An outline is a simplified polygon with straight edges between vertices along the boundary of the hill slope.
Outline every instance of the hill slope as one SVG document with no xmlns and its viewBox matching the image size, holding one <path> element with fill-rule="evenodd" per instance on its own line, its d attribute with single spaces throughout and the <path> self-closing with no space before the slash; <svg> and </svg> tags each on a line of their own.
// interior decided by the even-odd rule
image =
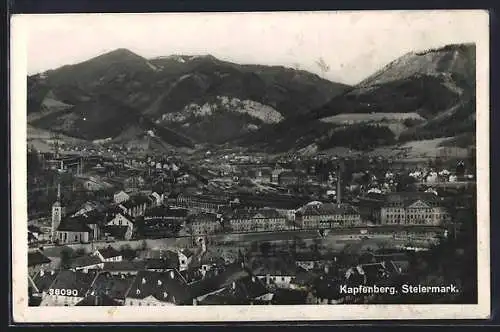
<svg viewBox="0 0 500 332">
<path fill-rule="evenodd" d="M 157 130 L 168 132 L 167 143 L 178 144 L 191 144 L 191 138 L 199 142 L 226 142 L 249 131 L 255 130 L 271 121 L 278 122 L 286 118 L 305 113 L 322 105 L 336 95 L 345 91 L 347 86 L 324 80 L 311 73 L 286 68 L 236 64 L 219 60 L 211 56 L 171 56 L 152 59 L 146 59 L 128 50 L 119 49 L 78 64 L 67 66 L 28 78 L 28 109 L 30 125 L 53 130 L 91 140 L 116 137 L 127 128 L 136 124 L 138 118 L 143 119 L 145 132 L 155 125 Z M 200 116 L 192 110 L 211 109 L 202 114 L 203 122 L 199 124 Z M 221 130 L 214 136 L 214 128 L 226 128 Z"/>
<path fill-rule="evenodd" d="M 420 52 L 411 52 L 397 59 L 344 93 L 333 98 L 323 106 L 307 114 L 291 117 L 279 124 L 271 125 L 250 136 L 239 139 L 240 144 L 259 145 L 270 148 L 264 141 L 278 142 L 277 149 L 301 149 L 312 145 L 317 149 L 327 149 L 338 145 L 361 150 L 403 141 L 448 137 L 460 134 L 475 135 L 475 44 L 457 44 Z M 293 131 L 289 128 L 301 128 Z"/>
</svg>

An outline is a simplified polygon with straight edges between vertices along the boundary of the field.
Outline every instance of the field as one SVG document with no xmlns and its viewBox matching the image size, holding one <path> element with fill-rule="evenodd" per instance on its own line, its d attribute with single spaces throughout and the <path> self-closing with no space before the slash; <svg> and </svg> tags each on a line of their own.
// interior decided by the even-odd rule
<svg viewBox="0 0 500 332">
<path fill-rule="evenodd" d="M 418 114 L 414 112 L 411 113 L 363 113 L 341 114 L 336 115 L 323 118 L 320 121 L 328 123 L 339 124 L 351 124 L 369 122 L 401 122 L 408 119 L 415 120 L 426 120 Z"/>
</svg>

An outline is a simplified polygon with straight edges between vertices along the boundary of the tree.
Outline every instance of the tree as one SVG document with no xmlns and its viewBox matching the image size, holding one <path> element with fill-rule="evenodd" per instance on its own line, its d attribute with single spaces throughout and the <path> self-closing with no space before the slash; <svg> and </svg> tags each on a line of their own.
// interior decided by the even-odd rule
<svg viewBox="0 0 500 332">
<path fill-rule="evenodd" d="M 68 247 L 66 247 L 61 250 L 60 255 L 61 260 L 60 265 L 62 269 L 67 269 L 70 267 L 72 258 L 74 253 L 72 249 Z"/>
<path fill-rule="evenodd" d="M 263 256 L 268 256 L 271 249 L 271 244 L 268 242 L 264 242 L 260 244 L 260 250 Z"/>
<path fill-rule="evenodd" d="M 78 248 L 74 253 L 74 255 L 78 257 L 80 256 L 84 256 L 86 253 L 85 249 L 83 248 Z"/>
<path fill-rule="evenodd" d="M 133 260 L 137 255 L 137 254 L 136 250 L 132 249 L 133 248 L 129 245 L 127 244 L 122 246 L 121 245 L 120 250 L 122 255 L 124 259 L 129 260 Z"/>
</svg>

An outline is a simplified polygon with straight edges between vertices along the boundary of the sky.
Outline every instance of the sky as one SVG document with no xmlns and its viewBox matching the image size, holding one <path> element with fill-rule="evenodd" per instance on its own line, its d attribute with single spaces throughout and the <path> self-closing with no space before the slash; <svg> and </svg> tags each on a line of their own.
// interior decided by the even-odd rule
<svg viewBox="0 0 500 332">
<path fill-rule="evenodd" d="M 362 80 L 396 58 L 408 52 L 438 47 L 453 43 L 474 42 L 480 38 L 478 26 L 487 20 L 486 12 L 478 11 L 363 11 L 359 12 L 291 12 L 269 13 L 194 13 L 130 14 L 92 14 L 22 15 L 21 20 L 26 30 L 28 40 L 27 51 L 27 65 L 28 75 L 84 61 L 103 53 L 119 48 L 126 48 L 146 58 L 178 54 L 193 55 L 210 54 L 224 60 L 246 64 L 281 65 L 310 71 L 332 81 L 354 84 Z M 324 72 L 317 63 L 321 59 L 330 68 Z"/>
</svg>

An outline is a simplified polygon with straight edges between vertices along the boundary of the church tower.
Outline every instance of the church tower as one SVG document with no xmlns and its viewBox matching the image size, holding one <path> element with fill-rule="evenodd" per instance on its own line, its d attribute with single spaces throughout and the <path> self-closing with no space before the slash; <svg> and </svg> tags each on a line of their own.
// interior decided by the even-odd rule
<svg viewBox="0 0 500 332">
<path fill-rule="evenodd" d="M 51 229 L 52 241 L 55 242 L 57 229 L 59 226 L 64 215 L 65 210 L 61 203 L 61 197 L 60 184 L 58 184 L 57 197 L 57 199 L 52 206 L 52 212 Z"/>
</svg>

